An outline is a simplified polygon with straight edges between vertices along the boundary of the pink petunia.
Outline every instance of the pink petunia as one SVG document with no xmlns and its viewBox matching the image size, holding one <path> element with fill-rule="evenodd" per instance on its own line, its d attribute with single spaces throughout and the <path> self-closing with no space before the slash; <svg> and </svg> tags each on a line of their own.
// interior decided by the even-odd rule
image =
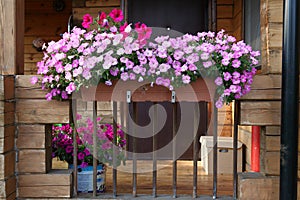
<svg viewBox="0 0 300 200">
<path fill-rule="evenodd" d="M 82 26 L 87 29 L 88 28 L 90 28 L 91 23 L 92 25 L 93 20 L 92 16 L 89 14 L 85 14 L 83 17 L 83 19 Z"/>
<path fill-rule="evenodd" d="M 121 22 L 124 18 L 124 16 L 122 10 L 118 9 L 113 9 L 109 15 L 114 21 L 115 22 Z"/>
</svg>

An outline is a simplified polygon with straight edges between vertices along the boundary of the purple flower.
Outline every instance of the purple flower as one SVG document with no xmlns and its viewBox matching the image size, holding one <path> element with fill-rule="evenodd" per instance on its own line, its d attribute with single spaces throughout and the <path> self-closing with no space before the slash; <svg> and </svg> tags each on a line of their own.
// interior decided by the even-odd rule
<svg viewBox="0 0 300 200">
<path fill-rule="evenodd" d="M 215 104 L 215 105 L 217 108 L 221 108 L 223 105 L 222 99 L 220 98 Z"/>
<path fill-rule="evenodd" d="M 73 146 L 67 146 L 66 149 L 66 153 L 68 153 L 68 154 L 72 152 L 73 152 Z"/>
<path fill-rule="evenodd" d="M 229 59 L 227 59 L 223 58 L 222 61 L 222 65 L 227 66 L 228 66 L 230 62 Z"/>
<path fill-rule="evenodd" d="M 183 75 L 182 78 L 182 82 L 186 84 L 189 84 L 190 82 L 190 76 L 186 75 Z"/>
<path fill-rule="evenodd" d="M 228 72 L 223 72 L 224 79 L 225 81 L 229 81 L 231 78 L 232 77 L 230 73 Z"/>
<path fill-rule="evenodd" d="M 85 148 L 84 151 L 85 155 L 88 156 L 92 154 L 90 152 L 89 149 Z"/>
<path fill-rule="evenodd" d="M 67 86 L 66 91 L 69 95 L 70 94 L 74 91 L 75 91 L 76 87 L 74 82 L 72 82 L 68 85 L 70 86 Z"/>
<path fill-rule="evenodd" d="M 68 95 L 67 92 L 63 91 L 62 91 L 61 95 L 62 99 L 68 99 Z"/>
<path fill-rule="evenodd" d="M 79 152 L 77 157 L 78 157 L 79 160 L 84 160 L 85 154 L 83 152 Z"/>
<path fill-rule="evenodd" d="M 232 61 L 232 66 L 235 68 L 239 68 L 241 64 L 242 63 L 238 60 L 236 59 Z"/>
<path fill-rule="evenodd" d="M 207 62 L 203 62 L 203 64 L 204 68 L 208 68 L 212 66 L 212 61 L 205 61 Z"/>
<path fill-rule="evenodd" d="M 232 85 L 228 88 L 230 89 L 232 93 L 237 93 L 241 91 L 241 86 L 237 85 Z"/>
<path fill-rule="evenodd" d="M 35 76 L 34 75 L 31 79 L 31 84 L 33 84 L 33 85 L 37 83 L 38 82 L 38 78 Z"/>
<path fill-rule="evenodd" d="M 217 77 L 215 80 L 215 84 L 219 86 L 222 85 L 223 81 L 221 77 Z"/>
<path fill-rule="evenodd" d="M 127 81 L 129 78 L 129 76 L 127 72 L 125 72 L 121 74 L 121 78 L 123 81 Z"/>
<path fill-rule="evenodd" d="M 82 162 L 80 166 L 82 168 L 84 168 L 88 166 L 88 163 L 86 162 Z"/>
</svg>

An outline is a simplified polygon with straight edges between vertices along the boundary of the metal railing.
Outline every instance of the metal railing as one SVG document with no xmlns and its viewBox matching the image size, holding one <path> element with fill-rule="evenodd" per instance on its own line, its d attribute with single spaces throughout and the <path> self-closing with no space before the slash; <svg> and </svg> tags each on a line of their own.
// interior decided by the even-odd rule
<svg viewBox="0 0 300 200">
<path fill-rule="evenodd" d="M 218 141 L 218 110 L 212 105 L 213 109 L 213 147 L 213 173 L 212 198 L 215 199 L 219 198 L 217 194 L 218 190 L 217 186 L 218 180 Z M 177 158 L 176 140 L 177 126 L 177 104 L 173 99 L 172 101 L 173 104 L 172 111 L 173 128 L 172 133 L 173 137 L 172 152 L 172 159 L 173 163 L 172 170 L 172 193 L 171 198 L 178 198 L 177 189 Z M 233 191 L 232 198 L 237 200 L 237 149 L 238 135 L 239 109 L 240 105 L 239 101 L 234 101 L 234 112 L 233 159 Z M 199 149 L 199 140 L 195 139 L 197 134 L 198 125 L 197 122 L 200 114 L 196 108 L 193 114 L 194 124 L 193 156 L 193 188 L 191 197 L 196 198 L 200 196 L 197 194 L 198 164 L 198 154 L 197 149 Z M 121 125 L 124 125 L 125 118 L 130 117 L 129 109 L 133 108 L 133 119 L 137 121 L 137 102 L 130 102 L 130 91 L 127 95 L 127 103 L 123 102 L 120 102 L 120 117 Z M 138 159 L 136 155 L 137 143 L 136 137 L 133 137 L 132 152 L 132 196 L 133 198 L 138 196 L 137 191 L 137 161 Z M 74 197 L 77 197 L 77 187 L 78 183 L 77 180 L 78 176 L 77 163 L 77 143 L 76 141 L 77 135 L 75 128 L 73 133 L 74 157 L 74 189 L 73 187 Z M 152 159 L 153 163 L 152 170 L 152 197 L 157 198 L 157 155 L 154 150 Z M 118 196 L 117 185 L 117 169 L 115 152 L 116 145 L 114 145 L 113 167 L 112 188 L 112 197 L 115 198 Z M 113 124 L 114 134 L 113 143 L 116 144 L 118 107 L 118 102 L 114 101 L 112 102 Z M 97 159 L 93 158 L 93 191 L 92 195 L 93 197 L 97 196 Z M 95 145 L 97 130 L 96 131 L 97 118 L 97 101 L 93 101 L 93 118 L 94 128 L 93 139 Z M 76 121 L 72 117 L 75 111 L 76 113 L 77 100 L 73 99 L 70 105 L 70 112 L 71 123 L 75 123 L 76 127 Z M 127 124 L 125 132 L 135 132 L 136 130 L 135 124 L 133 127 Z M 153 135 L 153 150 L 157 149 L 157 138 Z M 154 117 L 153 126 L 153 130 L 156 130 L 157 122 L 156 117 Z M 98 154 L 95 146 L 93 150 L 94 155 Z M 157 109 L 154 107 L 154 116 L 157 115 Z M 175 93 L 172 93 L 172 98 L 175 99 Z M 196 103 L 195 106 L 199 106 Z"/>
</svg>

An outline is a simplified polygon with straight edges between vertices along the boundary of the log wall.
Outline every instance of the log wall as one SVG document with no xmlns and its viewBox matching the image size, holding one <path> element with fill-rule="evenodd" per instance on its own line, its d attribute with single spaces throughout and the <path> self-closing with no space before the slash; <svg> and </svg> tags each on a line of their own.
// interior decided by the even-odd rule
<svg viewBox="0 0 300 200">
<path fill-rule="evenodd" d="M 61 11 L 56 11 L 53 6 L 53 0 L 24 0 L 25 4 L 25 20 L 24 43 L 24 74 L 36 74 L 36 63 L 42 59 L 43 53 L 38 51 L 34 48 L 32 43 L 34 39 L 40 38 L 47 42 L 54 40 L 59 40 L 61 34 L 67 31 L 68 20 L 72 12 L 72 1 L 70 0 L 65 1 L 65 8 Z"/>
</svg>

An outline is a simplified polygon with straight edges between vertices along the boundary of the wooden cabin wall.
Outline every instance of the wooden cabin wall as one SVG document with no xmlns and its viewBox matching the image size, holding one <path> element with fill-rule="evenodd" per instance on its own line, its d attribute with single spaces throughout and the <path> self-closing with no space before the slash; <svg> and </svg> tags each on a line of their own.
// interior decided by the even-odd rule
<svg viewBox="0 0 300 200">
<path fill-rule="evenodd" d="M 71 0 L 65 0 L 65 8 L 61 11 L 56 11 L 53 6 L 53 0 L 25 0 L 25 22 L 24 45 L 24 74 L 36 74 L 37 69 L 35 64 L 42 59 L 43 53 L 38 51 L 33 47 L 32 43 L 34 39 L 40 38 L 48 42 L 54 40 L 56 41 L 60 39 L 60 34 L 61 34 L 67 31 L 68 20 L 72 12 L 72 4 Z"/>
</svg>

